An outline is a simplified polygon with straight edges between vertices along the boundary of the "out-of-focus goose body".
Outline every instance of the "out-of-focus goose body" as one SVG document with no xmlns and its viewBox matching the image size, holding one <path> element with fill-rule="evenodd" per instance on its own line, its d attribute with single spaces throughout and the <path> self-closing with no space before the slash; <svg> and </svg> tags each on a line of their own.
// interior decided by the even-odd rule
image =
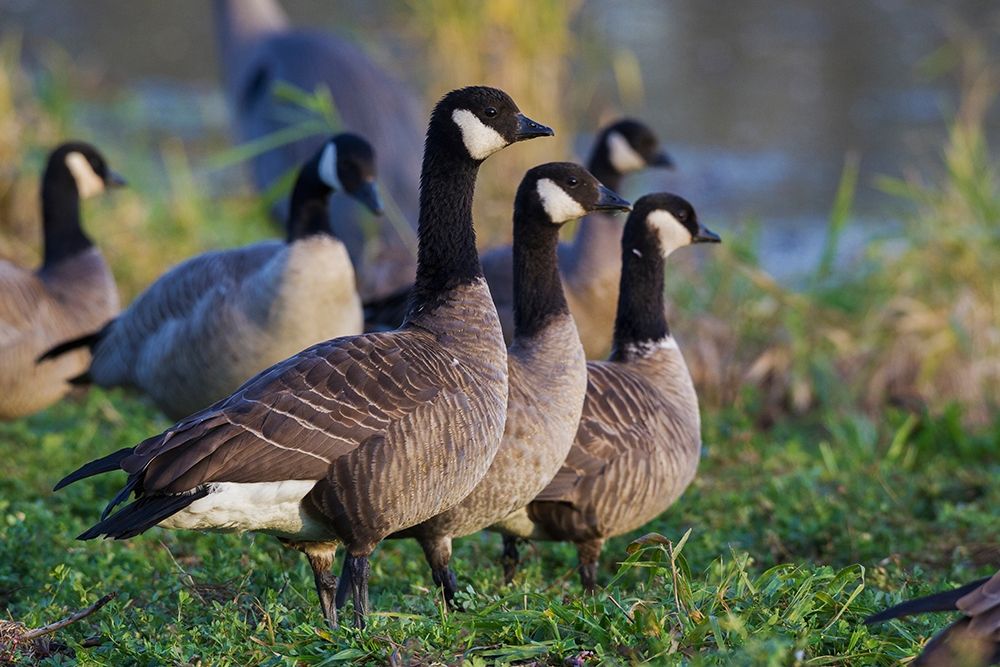
<svg viewBox="0 0 1000 667">
<path fill-rule="evenodd" d="M 67 382 L 86 368 L 90 356 L 84 349 L 37 365 L 39 355 L 58 342 L 99 328 L 119 311 L 119 299 L 113 276 L 102 255 L 80 228 L 80 199 L 97 194 L 109 185 L 120 184 L 118 177 L 108 170 L 101 155 L 90 145 L 74 142 L 59 146 L 50 156 L 42 181 L 42 198 L 45 257 L 42 267 L 34 271 L 0 259 L 0 419 L 11 419 L 31 414 L 50 405 L 65 395 L 71 385 Z"/>
<path fill-rule="evenodd" d="M 516 560 L 515 537 L 572 541 L 578 548 L 583 587 L 594 590 L 598 558 L 605 540 L 642 526 L 668 508 L 681 495 L 695 476 L 701 449 L 700 421 L 697 397 L 684 359 L 665 322 L 663 295 L 664 260 L 675 248 L 695 242 L 718 241 L 718 237 L 700 225 L 689 203 L 674 195 L 660 194 L 642 197 L 627 221 L 622 242 L 622 275 L 612 354 L 608 361 L 588 362 L 588 385 L 581 419 L 570 454 L 553 480 L 529 505 L 495 526 L 505 534 L 505 559 Z M 514 563 L 507 563 L 509 577 Z"/>
<path fill-rule="evenodd" d="M 559 268 L 567 300 L 588 359 L 607 355 L 611 343 L 621 268 L 619 248 L 622 230 L 622 221 L 603 212 L 593 212 L 582 218 L 573 240 L 558 246 Z M 598 134 L 587 168 L 602 184 L 619 193 L 624 176 L 649 167 L 671 167 L 673 162 L 662 149 L 656 136 L 645 124 L 625 118 L 606 127 Z M 483 270 L 492 293 L 508 343 L 512 342 L 514 329 L 514 282 L 511 244 L 493 248 L 482 254 Z M 373 330 L 397 324 L 405 311 L 406 289 L 393 295 L 366 303 L 366 328 Z"/>
<path fill-rule="evenodd" d="M 302 167 L 293 196 L 286 241 L 271 240 L 239 248 L 205 253 L 179 264 L 156 281 L 116 319 L 89 341 L 94 353 L 88 379 L 101 386 L 133 386 L 148 394 L 165 413 L 176 420 L 224 398 L 257 372 L 313 344 L 336 337 L 360 333 L 362 326 L 361 308 L 350 258 L 342 243 L 329 233 L 326 203 L 333 189 L 340 187 L 377 209 L 378 204 L 373 192 L 374 156 L 369 145 L 358 136 L 343 134 L 332 139 Z"/>
<path fill-rule="evenodd" d="M 346 547 L 344 569 L 353 590 L 356 625 L 363 625 L 368 606 L 368 555 L 388 535 L 425 520 L 462 501 L 486 473 L 500 443 L 507 404 L 507 358 L 500 327 L 477 257 L 471 207 L 478 167 L 487 156 L 514 142 L 552 132 L 525 118 L 505 92 L 476 86 L 447 94 L 435 108 L 428 129 L 421 184 L 419 261 L 413 307 L 404 327 L 394 332 L 338 338 L 312 347 L 253 377 L 231 396 L 136 446 L 87 464 L 61 482 L 59 487 L 90 475 L 121 469 L 129 473 L 128 483 L 107 508 L 104 519 L 80 537 L 131 537 L 155 525 L 206 530 L 251 530 L 274 534 L 309 557 L 325 617 L 334 626 L 336 579 L 330 571 L 338 543 Z M 133 492 L 137 499 L 109 517 L 110 510 Z"/>
<path fill-rule="evenodd" d="M 319 31 L 292 28 L 277 0 L 214 0 L 214 17 L 225 85 L 239 140 L 246 142 L 260 139 L 289 128 L 308 115 L 280 96 L 281 82 L 310 93 L 319 88 L 328 90 L 343 123 L 371 141 L 383 164 L 380 181 L 389 198 L 389 224 L 374 225 L 354 203 L 337 200 L 330 203 L 332 232 L 346 244 L 358 273 L 358 287 L 364 299 L 377 297 L 413 283 L 415 267 L 415 233 L 422 130 L 420 99 L 410 90 L 379 67 L 356 44 Z M 314 135 L 281 145 L 252 158 L 253 181 L 262 193 L 306 160 L 322 144 L 322 135 Z M 286 206 L 281 202 L 274 213 L 283 219 Z"/>
<path fill-rule="evenodd" d="M 503 440 L 488 473 L 468 497 L 454 507 L 393 537 L 416 537 L 423 548 L 436 583 L 444 588 L 446 600 L 452 602 L 456 587 L 456 577 L 449 567 L 452 539 L 480 531 L 531 501 L 551 480 L 569 452 L 579 420 L 587 383 L 586 362 L 576 329 L 566 303 L 559 278 L 556 254 L 560 226 L 592 210 L 627 210 L 627 203 L 599 184 L 584 168 L 570 163 L 550 163 L 531 169 L 525 176 L 518 191 L 514 207 L 515 338 L 508 352 L 509 396 Z"/>
<path fill-rule="evenodd" d="M 920 613 L 956 611 L 963 613 L 963 617 L 932 638 L 925 646 L 919 657 L 910 664 L 919 667 L 983 667 L 1000 663 L 1000 571 L 994 575 L 971 583 L 954 590 L 904 602 L 866 619 L 867 625 Z"/>
</svg>

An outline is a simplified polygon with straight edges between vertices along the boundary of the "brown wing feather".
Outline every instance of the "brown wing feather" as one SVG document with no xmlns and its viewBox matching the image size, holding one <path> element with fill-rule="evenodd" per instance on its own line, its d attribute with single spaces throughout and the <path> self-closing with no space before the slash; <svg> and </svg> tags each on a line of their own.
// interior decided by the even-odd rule
<svg viewBox="0 0 1000 667">
<path fill-rule="evenodd" d="M 134 474 L 144 470 L 143 492 L 179 493 L 209 482 L 255 482 L 322 478 L 333 461 L 356 448 L 362 442 L 385 431 L 388 426 L 423 405 L 433 402 L 449 374 L 441 374 L 441 363 L 429 368 L 435 346 L 421 346 L 417 332 L 392 333 L 340 339 L 316 345 L 259 374 L 228 398 L 163 433 L 140 444 L 121 467 Z"/>
</svg>

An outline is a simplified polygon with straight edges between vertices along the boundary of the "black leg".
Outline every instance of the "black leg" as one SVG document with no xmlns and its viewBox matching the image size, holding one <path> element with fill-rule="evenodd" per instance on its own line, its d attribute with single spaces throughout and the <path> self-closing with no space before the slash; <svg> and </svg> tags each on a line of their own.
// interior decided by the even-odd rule
<svg viewBox="0 0 1000 667">
<path fill-rule="evenodd" d="M 345 560 L 345 569 L 350 569 L 350 574 L 354 603 L 354 626 L 362 629 L 366 626 L 366 617 L 369 609 L 368 582 L 370 571 L 370 566 L 367 556 L 360 556 L 356 557 L 348 554 Z"/>
<path fill-rule="evenodd" d="M 501 561 L 503 566 L 504 580 L 504 584 L 510 584 L 513 580 L 520 562 L 518 547 L 518 538 L 511 536 L 503 535 L 503 548 Z"/>
<path fill-rule="evenodd" d="M 432 569 L 432 576 L 435 584 L 442 588 L 445 600 L 449 608 L 459 609 L 460 607 L 454 600 L 455 593 L 457 589 L 457 579 L 455 574 L 448 566 L 441 568 Z"/>
<path fill-rule="evenodd" d="M 596 592 L 597 584 L 597 576 L 599 556 L 603 546 L 603 540 L 599 539 L 576 543 L 579 559 L 579 571 L 583 588 L 585 593 L 592 594 Z"/>
<path fill-rule="evenodd" d="M 337 585 L 337 578 L 331 570 L 333 563 L 333 554 L 327 551 L 315 553 L 307 551 L 306 554 L 313 572 L 315 583 L 323 615 L 332 630 L 338 627 L 337 612 L 334 602 Z"/>
<path fill-rule="evenodd" d="M 418 538 L 428 563 L 431 569 L 434 583 L 442 589 L 446 603 L 451 608 L 456 608 L 456 604 L 454 599 L 457 588 L 457 579 L 455 574 L 449 567 L 452 550 L 452 541 L 450 536 L 438 536 L 429 537 L 425 536 Z"/>
</svg>

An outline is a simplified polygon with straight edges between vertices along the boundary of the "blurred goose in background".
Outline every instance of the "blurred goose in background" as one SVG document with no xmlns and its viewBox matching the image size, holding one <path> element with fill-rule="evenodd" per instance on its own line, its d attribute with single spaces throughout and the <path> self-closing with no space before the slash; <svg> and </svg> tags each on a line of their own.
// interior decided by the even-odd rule
<svg viewBox="0 0 1000 667">
<path fill-rule="evenodd" d="M 515 335 L 508 352 L 509 396 L 503 442 L 486 476 L 466 499 L 447 511 L 390 537 L 415 537 L 422 546 L 436 584 L 442 587 L 447 603 L 453 602 L 457 579 L 449 567 L 453 539 L 480 531 L 527 504 L 550 482 L 562 464 L 572 444 L 581 413 L 587 382 L 586 362 L 574 321 L 570 315 L 560 280 L 556 252 L 560 226 L 592 211 L 628 211 L 628 203 L 605 187 L 580 165 L 568 163 L 549 163 L 528 170 L 515 196 L 513 225 L 514 301 Z M 348 582 L 340 581 L 342 591 Z"/>
<path fill-rule="evenodd" d="M 104 258 L 81 227 L 80 212 L 81 200 L 97 195 L 109 187 L 120 186 L 125 182 L 109 169 L 104 158 L 93 146 L 79 142 L 69 142 L 58 147 L 50 154 L 41 182 L 44 259 L 41 267 L 34 271 L 0 259 L 0 419 L 10 419 L 31 414 L 52 404 L 65 395 L 71 386 L 67 381 L 87 368 L 90 354 L 82 350 L 36 365 L 38 355 L 58 342 L 99 328 L 119 311 L 119 299 L 114 279 Z"/>
<path fill-rule="evenodd" d="M 574 315 L 587 358 L 596 358 L 607 354 L 610 346 L 620 277 L 620 246 L 622 222 L 611 215 L 594 211 L 583 218 L 572 242 L 560 244 L 558 251 L 559 267 L 570 311 Z M 650 167 L 672 167 L 673 163 L 650 128 L 639 121 L 623 119 L 604 128 L 597 137 L 587 168 L 603 185 L 618 193 L 625 175 Z M 509 344 L 513 338 L 513 266 L 511 245 L 492 248 L 482 255 L 483 268 Z M 366 330 L 376 330 L 397 326 L 405 313 L 409 290 L 403 289 L 385 298 L 365 303 Z"/>
<path fill-rule="evenodd" d="M 922 613 L 956 611 L 961 612 L 964 616 L 931 639 L 925 646 L 920 656 L 910 664 L 921 667 L 983 667 L 1000 663 L 1000 571 L 993 576 L 981 579 L 956 589 L 904 602 L 866 619 L 866 624 L 873 624 L 896 618 Z"/>
<path fill-rule="evenodd" d="M 358 288 L 364 300 L 389 294 L 413 283 L 415 266 L 417 195 L 423 132 L 422 105 L 413 92 L 374 63 L 357 45 L 321 31 L 293 28 L 277 0 L 214 0 L 213 13 L 225 88 L 238 139 L 242 142 L 257 140 L 294 125 L 306 117 L 302 110 L 276 93 L 283 82 L 312 94 L 318 87 L 328 89 L 343 125 L 368 138 L 381 158 L 381 183 L 386 197 L 388 224 L 373 225 L 358 207 L 340 199 L 330 203 L 332 232 L 345 243 L 358 274 Z M 309 158 L 324 141 L 319 133 L 269 150 L 251 159 L 255 186 L 263 193 Z M 276 218 L 285 219 L 286 202 L 280 202 L 275 212 Z"/>
<path fill-rule="evenodd" d="M 719 242 L 720 238 L 701 224 L 690 204 L 678 196 L 664 193 L 640 197 L 626 223 L 621 244 L 622 273 L 612 352 L 608 360 L 587 363 L 588 385 L 581 420 L 569 456 L 551 483 L 528 505 L 494 527 L 504 534 L 504 561 L 508 581 L 517 562 L 516 538 L 571 541 L 577 546 L 581 579 L 586 591 L 595 590 L 599 555 L 606 540 L 643 526 L 671 506 L 693 480 L 701 452 L 699 404 L 686 364 L 667 326 L 664 307 L 664 261 L 676 249 L 694 243 Z"/>
<path fill-rule="evenodd" d="M 472 220 L 472 203 L 479 166 L 491 154 L 517 141 L 553 134 L 551 130 L 526 118 L 506 93 L 493 88 L 471 87 L 450 92 L 436 105 L 428 127 L 420 191 L 419 258 L 412 310 L 399 331 L 339 338 L 311 347 L 257 375 L 229 397 L 139 444 L 85 465 L 59 483 L 56 488 L 94 474 L 118 470 L 129 472 L 127 484 L 107 506 L 100 522 L 79 537 L 128 538 L 155 526 L 201 530 L 256 531 L 277 535 L 289 547 L 303 551 L 309 559 L 324 615 L 331 626 L 336 626 L 336 578 L 330 571 L 338 544 L 346 546 L 344 568 L 354 599 L 355 624 L 363 627 L 368 607 L 369 555 L 383 538 L 445 511 L 465 498 L 485 475 L 501 442 L 508 395 L 507 355 L 498 318 L 481 271 Z M 134 491 L 137 499 L 111 515 L 111 511 Z"/>
<path fill-rule="evenodd" d="M 331 193 L 340 188 L 378 214 L 380 206 L 375 183 L 375 156 L 369 143 L 355 134 L 341 134 L 327 141 L 301 169 L 293 190 L 285 240 L 268 240 L 240 248 L 203 253 L 178 265 L 159 278 L 118 317 L 99 331 L 59 345 L 43 357 L 54 358 L 88 345 L 93 355 L 88 373 L 76 380 L 106 386 L 132 386 L 147 394 L 170 418 L 179 419 L 224 398 L 257 372 L 320 341 L 362 332 L 362 314 L 351 261 L 342 243 L 330 233 L 328 203 Z"/>
</svg>

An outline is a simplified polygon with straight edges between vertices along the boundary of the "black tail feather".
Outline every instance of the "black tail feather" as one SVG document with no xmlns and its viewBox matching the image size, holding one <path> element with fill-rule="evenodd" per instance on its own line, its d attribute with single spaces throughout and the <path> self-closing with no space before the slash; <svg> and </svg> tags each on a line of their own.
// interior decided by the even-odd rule
<svg viewBox="0 0 1000 667">
<path fill-rule="evenodd" d="M 352 578 L 351 569 L 347 565 L 347 557 L 345 554 L 344 564 L 342 568 L 341 574 L 338 580 L 335 601 L 335 606 L 337 610 L 342 609 L 345 604 L 352 590 Z"/>
<path fill-rule="evenodd" d="M 104 325 L 101 329 L 64 342 L 57 345 L 48 350 L 36 359 L 36 364 L 62 355 L 68 352 L 85 347 L 91 349 L 99 342 L 109 327 L 116 320 L 112 319 Z"/>
<path fill-rule="evenodd" d="M 96 475 L 121 469 L 120 465 L 123 459 L 129 456 L 133 453 L 134 449 L 130 447 L 121 449 L 113 453 L 101 458 L 90 462 L 84 465 L 61 480 L 55 486 L 53 491 L 57 491 L 66 486 L 82 479 Z"/>
<path fill-rule="evenodd" d="M 78 540 L 87 540 L 102 536 L 117 539 L 126 539 L 140 534 L 186 507 L 195 501 L 208 495 L 208 488 L 200 487 L 189 493 L 174 495 L 158 495 L 144 496 L 133 502 L 78 536 Z"/>
<path fill-rule="evenodd" d="M 864 622 L 869 625 L 895 618 L 916 614 L 934 612 L 957 611 L 956 603 L 959 599 L 973 590 L 981 586 L 991 578 L 986 577 L 955 589 L 903 602 L 867 618 Z"/>
<path fill-rule="evenodd" d="M 124 486 L 106 506 L 101 515 L 101 521 L 105 520 L 118 505 L 126 501 L 133 490 L 138 484 L 141 478 L 139 475 L 132 475 Z"/>
</svg>

